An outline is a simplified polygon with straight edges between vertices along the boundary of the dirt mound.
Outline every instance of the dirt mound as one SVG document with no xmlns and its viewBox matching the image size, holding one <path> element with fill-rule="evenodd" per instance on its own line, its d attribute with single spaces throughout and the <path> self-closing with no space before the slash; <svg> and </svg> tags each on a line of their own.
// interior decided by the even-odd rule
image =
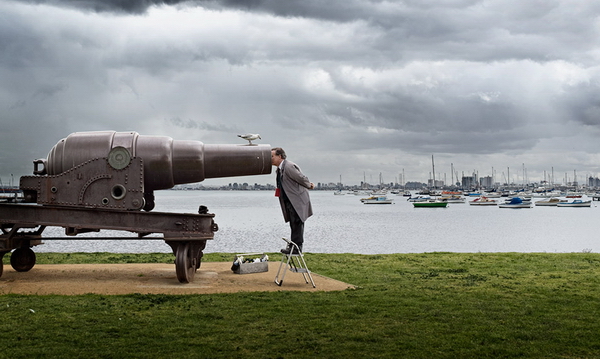
<svg viewBox="0 0 600 359">
<path fill-rule="evenodd" d="M 192 283 L 184 284 L 178 282 L 174 264 L 70 264 L 64 265 L 52 264 L 36 265 L 28 272 L 17 272 L 9 265 L 4 265 L 4 272 L 0 280 L 0 294 L 49 294 L 72 295 L 91 293 L 100 294 L 129 294 L 133 293 L 150 294 L 191 294 L 228 293 L 246 291 L 333 291 L 353 288 L 352 285 L 312 273 L 316 288 L 306 283 L 301 273 L 287 272 L 282 286 L 278 286 L 274 281 L 280 262 L 269 263 L 269 272 L 246 274 L 236 274 L 231 271 L 231 262 L 203 262 Z"/>
</svg>

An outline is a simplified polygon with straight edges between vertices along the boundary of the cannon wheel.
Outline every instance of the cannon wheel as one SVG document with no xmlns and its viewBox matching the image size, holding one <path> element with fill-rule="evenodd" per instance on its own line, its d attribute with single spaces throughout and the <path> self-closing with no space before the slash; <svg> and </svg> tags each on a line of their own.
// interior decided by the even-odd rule
<svg viewBox="0 0 600 359">
<path fill-rule="evenodd" d="M 11 256 L 10 262 L 12 267 L 18 272 L 26 272 L 32 269 L 36 262 L 36 256 L 34 252 L 31 248 L 25 247 L 21 247 L 14 250 Z"/>
<path fill-rule="evenodd" d="M 176 260 L 175 260 L 177 279 L 182 283 L 188 283 L 192 281 L 196 271 L 197 267 L 197 263 L 198 259 L 193 255 L 192 245 L 188 242 L 178 244 L 176 252 Z"/>
</svg>

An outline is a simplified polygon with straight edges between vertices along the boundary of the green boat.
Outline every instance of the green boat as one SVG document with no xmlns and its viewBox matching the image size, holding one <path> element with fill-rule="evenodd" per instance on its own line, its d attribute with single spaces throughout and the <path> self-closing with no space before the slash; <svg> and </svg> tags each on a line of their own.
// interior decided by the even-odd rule
<svg viewBox="0 0 600 359">
<path fill-rule="evenodd" d="M 413 206 L 416 208 L 419 207 L 447 207 L 448 203 L 449 202 L 439 201 L 424 201 L 422 202 L 413 202 Z"/>
</svg>

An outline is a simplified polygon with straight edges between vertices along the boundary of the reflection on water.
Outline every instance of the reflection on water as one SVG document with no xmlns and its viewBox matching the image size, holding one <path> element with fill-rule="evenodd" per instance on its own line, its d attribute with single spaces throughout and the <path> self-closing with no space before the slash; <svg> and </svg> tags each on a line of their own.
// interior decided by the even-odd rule
<svg viewBox="0 0 600 359">
<path fill-rule="evenodd" d="M 308 252 L 327 253 L 358 253 L 367 254 L 390 253 L 455 252 L 576 252 L 589 251 L 598 252 L 600 247 L 595 225 L 600 214 L 595 201 L 591 208 L 536 207 L 529 209 L 503 209 L 493 206 L 470 206 L 466 204 L 451 204 L 446 208 L 415 208 L 401 196 L 394 196 L 396 204 L 390 205 L 363 205 L 355 195 L 334 196 L 332 192 L 312 191 L 311 197 L 315 214 L 306 222 L 304 250 Z M 199 205 L 206 205 L 211 213 L 215 213 L 219 228 L 214 240 L 208 242 L 205 252 L 275 252 L 284 246 L 281 237 L 289 237 L 289 226 L 284 222 L 277 200 L 271 191 L 161 191 L 156 193 L 156 211 L 196 213 Z M 38 252 L 109 252 L 122 253 L 171 252 L 170 247 L 161 240 L 50 240 L 34 249 Z M 103 231 L 85 236 L 135 236 L 124 232 Z M 44 236 L 63 236 L 63 228 L 48 228 Z"/>
</svg>

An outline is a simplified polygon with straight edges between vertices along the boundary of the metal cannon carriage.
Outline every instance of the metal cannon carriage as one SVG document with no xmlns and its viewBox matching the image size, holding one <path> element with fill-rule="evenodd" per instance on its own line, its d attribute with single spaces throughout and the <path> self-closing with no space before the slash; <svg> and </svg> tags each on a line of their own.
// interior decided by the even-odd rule
<svg viewBox="0 0 600 359">
<path fill-rule="evenodd" d="M 24 195 L 24 203 L 0 203 L 0 276 L 3 270 L 2 257 L 11 251 L 10 264 L 17 271 L 28 271 L 34 267 L 37 258 L 31 247 L 42 244 L 42 234 L 47 227 L 63 227 L 67 238 L 90 232 L 105 230 L 127 231 L 138 235 L 120 239 L 140 239 L 156 233 L 173 249 L 177 279 L 182 283 L 190 283 L 200 265 L 207 239 L 213 239 L 218 227 L 214 220 L 214 215 L 201 205 L 197 213 L 151 212 L 154 207 L 154 191 L 171 188 L 178 184 L 195 183 L 210 178 L 267 174 L 271 173 L 270 145 L 215 145 L 194 141 L 183 141 L 164 136 L 146 136 L 133 132 L 100 131 L 72 133 L 53 146 L 46 159 L 34 160 L 34 175 L 20 177 L 20 187 Z"/>
</svg>

